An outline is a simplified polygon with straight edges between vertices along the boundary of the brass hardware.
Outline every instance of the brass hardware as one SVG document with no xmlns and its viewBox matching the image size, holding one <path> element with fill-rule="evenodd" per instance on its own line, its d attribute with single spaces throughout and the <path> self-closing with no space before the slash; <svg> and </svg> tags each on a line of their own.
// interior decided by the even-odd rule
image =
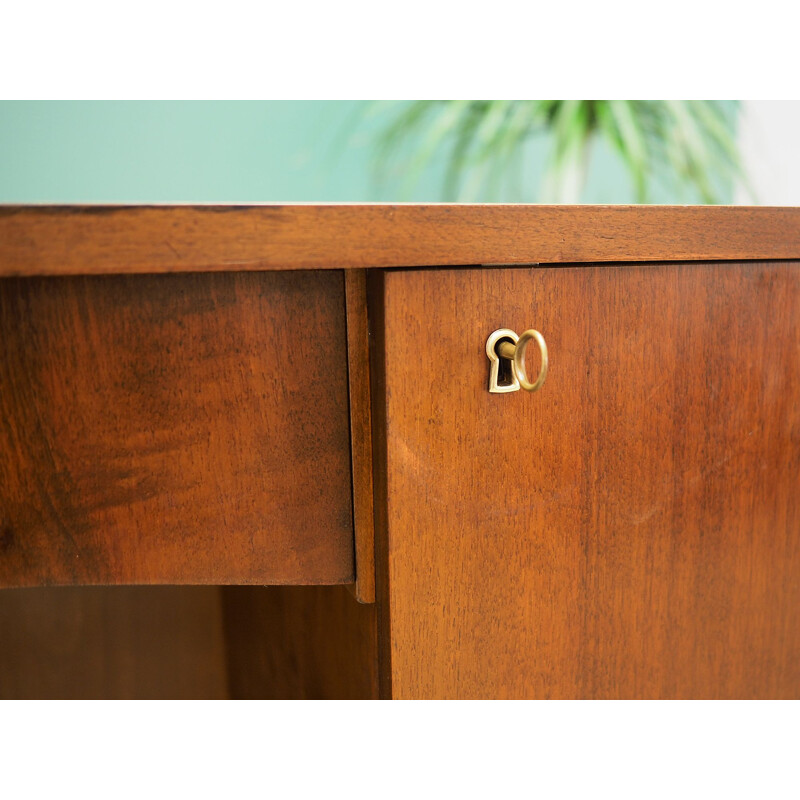
<svg viewBox="0 0 800 800">
<path fill-rule="evenodd" d="M 543 335 L 535 329 L 528 329 L 519 336 L 509 329 L 500 329 L 493 332 L 487 340 L 486 351 L 490 361 L 490 371 L 489 392 L 494 393 L 514 392 L 521 388 L 534 393 L 541 388 L 546 378 L 548 369 L 548 351 Z M 538 376 L 533 383 L 528 380 L 525 363 L 525 355 L 528 343 L 534 338 L 540 348 L 541 364 Z M 507 360 L 511 364 L 510 377 L 505 383 L 500 383 L 501 359 Z"/>
<path fill-rule="evenodd" d="M 513 357 L 514 371 L 521 387 L 527 391 L 534 392 L 541 388 L 546 378 L 548 369 L 548 351 L 544 338 L 540 332 L 534 329 L 528 329 L 521 334 L 518 340 Z M 541 358 L 541 365 L 537 379 L 532 383 L 527 380 L 525 364 L 525 354 L 528 343 L 531 339 L 535 339 L 540 348 Z"/>
<path fill-rule="evenodd" d="M 501 340 L 496 347 L 496 351 L 500 357 L 509 360 L 513 362 L 516 351 L 516 345 L 510 342 Z"/>
<path fill-rule="evenodd" d="M 507 381 L 503 383 L 500 382 L 500 372 L 501 368 L 500 357 L 497 351 L 498 344 L 504 339 L 510 339 L 513 343 L 508 345 L 514 348 L 519 338 L 514 332 L 508 329 L 500 329 L 493 332 L 489 337 L 486 344 L 486 352 L 490 362 L 489 392 L 494 393 L 504 393 L 518 391 L 520 386 L 513 369 L 513 359 L 511 368 L 508 372 Z"/>
</svg>

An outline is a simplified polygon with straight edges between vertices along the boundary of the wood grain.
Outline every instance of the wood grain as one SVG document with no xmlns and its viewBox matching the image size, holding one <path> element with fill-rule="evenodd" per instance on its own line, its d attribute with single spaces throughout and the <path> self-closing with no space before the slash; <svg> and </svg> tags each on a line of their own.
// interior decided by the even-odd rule
<svg viewBox="0 0 800 800">
<path fill-rule="evenodd" d="M 373 500 L 376 610 L 377 614 L 378 680 L 379 698 L 392 699 L 391 636 L 391 621 L 392 609 L 389 588 L 388 451 L 387 396 L 390 389 L 386 372 L 386 310 L 385 305 L 387 272 L 383 270 L 368 270 L 367 275 L 367 289 L 370 335 L 370 389 L 372 426 Z M 414 647 L 414 642 L 408 642 L 403 646 Z"/>
<path fill-rule="evenodd" d="M 381 368 L 386 484 L 376 484 L 386 528 L 378 557 L 386 561 L 378 595 L 388 607 L 391 693 L 398 698 L 799 698 L 800 686 L 800 262 L 529 269 L 406 271 L 385 274 L 384 363 Z M 539 328 L 549 345 L 550 375 L 539 394 L 489 395 L 485 338 L 498 327 Z"/>
<path fill-rule="evenodd" d="M 360 602 L 367 603 L 375 602 L 375 565 L 374 550 L 372 437 L 369 354 L 369 334 L 367 308 L 366 273 L 360 270 L 346 270 L 344 274 L 347 317 L 348 377 L 350 405 L 351 453 L 353 492 L 353 516 L 355 539 L 356 571 L 355 595 Z"/>
<path fill-rule="evenodd" d="M 167 583 L 348 583 L 354 578 L 343 276 L 340 272 L 6 279 L 0 285 L 0 585 Z"/>
<path fill-rule="evenodd" d="M 217 587 L 63 587 L 0 590 L 0 699 L 222 699 L 228 696 L 220 591 Z"/>
<path fill-rule="evenodd" d="M 110 206 L 0 207 L 0 275 L 142 273 L 477 265 L 608 261 L 786 259 L 800 256 L 800 208 L 738 207 L 454 205 L 265 205 L 261 206 L 174 206 L 132 207 Z"/>
<path fill-rule="evenodd" d="M 376 605 L 361 604 L 343 587 L 227 587 L 223 589 L 223 599 L 231 696 L 236 699 L 372 699 L 378 696 Z"/>
</svg>

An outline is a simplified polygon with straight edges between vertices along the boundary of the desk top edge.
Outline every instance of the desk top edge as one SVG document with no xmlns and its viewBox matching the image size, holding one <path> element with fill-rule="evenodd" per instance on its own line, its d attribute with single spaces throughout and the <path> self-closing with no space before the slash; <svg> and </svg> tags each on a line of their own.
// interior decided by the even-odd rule
<svg viewBox="0 0 800 800">
<path fill-rule="evenodd" d="M 0 205 L 0 276 L 120 274 L 225 271 L 415 267 L 441 267 L 614 262 L 800 259 L 800 207 L 708 206 L 652 206 L 407 204 L 211 204 L 199 205 Z"/>
</svg>

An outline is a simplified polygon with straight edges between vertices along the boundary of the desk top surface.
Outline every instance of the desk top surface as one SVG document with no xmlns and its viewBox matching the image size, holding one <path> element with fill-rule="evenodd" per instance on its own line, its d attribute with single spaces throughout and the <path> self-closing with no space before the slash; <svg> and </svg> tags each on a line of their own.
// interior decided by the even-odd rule
<svg viewBox="0 0 800 800">
<path fill-rule="evenodd" d="M 800 207 L 697 206 L 613 206 L 349 204 L 345 205 L 258 205 L 46 206 L 0 206 L 0 276 L 159 273 L 181 272 L 547 264 L 606 262 L 800 259 Z"/>
</svg>

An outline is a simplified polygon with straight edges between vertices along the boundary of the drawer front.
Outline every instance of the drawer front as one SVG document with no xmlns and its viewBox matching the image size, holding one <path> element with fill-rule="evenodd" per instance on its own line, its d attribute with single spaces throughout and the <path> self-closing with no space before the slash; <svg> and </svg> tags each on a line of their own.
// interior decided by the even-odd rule
<svg viewBox="0 0 800 800">
<path fill-rule="evenodd" d="M 158 583 L 340 583 L 354 580 L 343 277 L 340 272 L 271 273 L 2 279 L 0 287 L 0 585 Z"/>
<path fill-rule="evenodd" d="M 392 694 L 397 697 L 707 697 L 799 697 L 800 686 L 800 267 L 789 262 L 526 269 L 406 271 L 387 274 L 377 292 L 383 316 L 387 487 L 385 501 Z M 520 332 L 532 327 L 542 332 L 549 350 L 549 374 L 540 392 L 488 393 L 487 336 L 500 327 Z M 536 366 L 533 344 L 527 359 Z"/>
</svg>

